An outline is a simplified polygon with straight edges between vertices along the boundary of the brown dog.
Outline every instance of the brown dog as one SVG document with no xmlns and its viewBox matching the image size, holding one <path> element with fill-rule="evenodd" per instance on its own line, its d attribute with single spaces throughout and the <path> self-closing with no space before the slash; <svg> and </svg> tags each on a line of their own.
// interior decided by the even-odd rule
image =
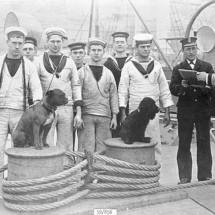
<svg viewBox="0 0 215 215">
<path fill-rule="evenodd" d="M 34 105 L 28 108 L 23 114 L 12 136 L 14 147 L 22 147 L 35 146 L 36 149 L 41 149 L 44 147 L 49 147 L 46 141 L 47 136 L 50 129 L 55 116 L 55 111 L 57 106 L 64 105 L 68 103 L 68 98 L 65 97 L 65 93 L 59 89 L 55 89 L 53 90 L 49 90 L 41 101 Z"/>
</svg>

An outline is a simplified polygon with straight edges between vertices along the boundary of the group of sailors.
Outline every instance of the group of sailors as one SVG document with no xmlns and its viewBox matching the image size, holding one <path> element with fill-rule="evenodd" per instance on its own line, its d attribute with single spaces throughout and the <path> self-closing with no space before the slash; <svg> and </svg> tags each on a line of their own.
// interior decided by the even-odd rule
<svg viewBox="0 0 215 215">
<path fill-rule="evenodd" d="M 33 105 L 41 100 L 48 90 L 58 88 L 64 91 L 69 100 L 68 104 L 58 107 L 54 121 L 47 141 L 51 146 L 55 145 L 63 147 L 68 151 L 74 151 L 74 131 L 77 130 L 78 140 L 78 150 L 96 152 L 105 150 L 104 140 L 113 137 L 119 137 L 120 125 L 127 115 L 138 108 L 140 101 L 145 97 L 150 97 L 156 102 L 157 106 L 161 104 L 164 109 L 164 121 L 166 125 L 170 125 L 170 107 L 174 105 L 171 94 L 179 97 L 178 105 L 178 123 L 179 145 L 177 157 L 180 183 L 191 183 L 192 162 L 190 147 L 194 123 L 197 131 L 197 148 L 198 180 L 207 180 L 211 178 L 212 159 L 210 147 L 210 138 L 209 134 L 210 124 L 210 100 L 212 91 L 211 87 L 198 87 L 193 86 L 183 79 L 178 69 L 186 69 L 199 71 L 196 77 L 210 86 L 214 84 L 213 68 L 210 64 L 197 58 L 196 37 L 185 38 L 181 40 L 185 61 L 174 67 L 170 87 L 160 63 L 151 57 L 151 53 L 153 38 L 152 34 L 144 33 L 136 34 L 134 38 L 136 51 L 136 57 L 127 53 L 127 40 L 130 35 L 126 32 L 116 32 L 112 33 L 113 43 L 113 52 L 103 64 L 103 58 L 107 42 L 101 38 L 93 37 L 89 38 L 87 44 L 83 42 L 75 42 L 68 45 L 70 52 L 69 56 L 62 52 L 63 42 L 68 39 L 65 30 L 61 28 L 49 28 L 45 30 L 48 48 L 40 57 L 35 57 L 37 44 L 36 38 L 26 37 L 27 33 L 25 29 L 15 26 L 7 28 L 5 33 L 8 50 L 6 55 L 0 57 L 0 64 L 1 70 L 0 81 L 0 166 L 3 166 L 3 156 L 8 134 L 12 134 L 23 112 L 29 105 Z M 158 142 L 155 148 L 157 161 L 161 162 L 161 144 L 158 113 L 154 119 L 149 122 L 145 134 Z M 84 63 L 87 45 L 89 56 L 89 63 Z M 53 142 L 55 130 L 57 134 L 57 143 Z M 191 67 L 191 63 L 196 65 Z"/>
</svg>

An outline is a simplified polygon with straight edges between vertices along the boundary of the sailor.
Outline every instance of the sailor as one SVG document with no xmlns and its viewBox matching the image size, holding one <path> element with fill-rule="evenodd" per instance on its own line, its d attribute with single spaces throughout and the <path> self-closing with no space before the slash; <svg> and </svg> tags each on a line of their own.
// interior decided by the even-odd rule
<svg viewBox="0 0 215 215">
<path fill-rule="evenodd" d="M 114 76 L 116 82 L 117 88 L 118 90 L 119 80 L 120 82 L 121 73 L 122 69 L 126 62 L 128 62 L 132 57 L 131 55 L 126 52 L 126 50 L 128 46 L 127 39 L 128 41 L 129 34 L 126 32 L 116 32 L 111 35 L 113 38 L 113 54 L 109 56 L 105 62 L 104 61 L 104 66 L 105 66 L 109 69 L 110 69 Z M 120 120 L 121 122 L 120 115 L 119 113 L 117 116 L 117 126 L 116 130 L 112 130 L 112 137 L 119 137 L 120 125 Z"/>
<path fill-rule="evenodd" d="M 35 38 L 31 37 L 27 37 L 26 36 L 25 41 L 23 48 L 23 56 L 24 56 L 30 60 L 32 62 L 36 61 L 35 60 L 35 56 L 37 52 L 37 40 Z"/>
<path fill-rule="evenodd" d="M 68 46 L 70 49 L 69 55 L 74 61 L 77 68 L 78 71 L 84 64 L 84 58 L 86 54 L 85 48 L 86 44 L 87 43 L 79 42 L 75 42 L 68 45 Z M 74 149 L 77 149 L 77 140 L 76 142 L 77 131 L 75 128 L 73 132 L 73 137 Z M 76 115 L 76 111 L 74 108 L 74 116 Z"/>
<path fill-rule="evenodd" d="M 70 49 L 69 57 L 70 55 L 74 61 L 76 65 L 78 71 L 84 64 L 84 58 L 86 54 L 85 48 L 86 44 L 87 43 L 79 42 L 75 42 L 68 45 L 68 46 Z"/>
<path fill-rule="evenodd" d="M 111 71 L 105 67 L 102 63 L 102 58 L 105 52 L 106 41 L 100 38 L 95 37 L 91 37 L 88 44 L 90 60 L 88 64 L 87 62 L 79 71 L 79 76 L 82 86 L 83 108 L 82 106 L 83 127 L 78 129 L 78 142 L 79 151 L 84 151 L 85 149 L 93 153 L 98 151 L 102 151 L 106 148 L 103 142 L 106 139 L 111 138 L 111 129 L 116 129 L 117 124 L 116 117 L 118 111 L 118 101 L 117 90 L 115 80 Z"/>
<path fill-rule="evenodd" d="M 27 31 L 20 27 L 13 26 L 6 29 L 5 32 L 7 47 L 8 49 L 7 54 L 0 57 L 0 81 L 0 123 L 0 166 L 4 165 L 3 164 L 3 159 L 4 151 L 8 135 L 13 133 L 23 113 L 28 106 L 27 101 L 28 88 L 29 86 L 32 93 L 34 104 L 42 99 L 42 89 L 36 68 L 30 61 L 22 56 L 22 51 Z"/>
<path fill-rule="evenodd" d="M 127 40 L 129 36 L 130 35 L 126 32 L 116 32 L 111 35 L 113 38 L 113 51 L 114 51 L 112 55 L 110 55 L 104 63 L 104 67 L 105 66 L 112 71 L 113 74 L 116 81 L 117 87 L 118 88 L 119 83 L 121 75 L 121 71 L 125 63 L 131 59 L 133 57 L 127 53 L 126 50 L 128 46 Z"/>
<path fill-rule="evenodd" d="M 152 58 L 150 54 L 152 47 L 152 43 L 153 35 L 146 33 L 142 33 L 134 36 L 135 46 L 136 46 L 137 56 L 132 58 L 130 61 L 125 64 L 122 70 L 119 86 L 118 92 L 119 96 L 119 103 L 121 115 L 122 120 L 126 118 L 125 108 L 126 108 L 128 101 L 129 103 L 129 113 L 137 109 L 139 104 L 144 97 L 149 97 L 155 100 L 157 106 L 159 107 L 160 102 L 165 110 L 164 119 L 165 124 L 168 125 L 170 122 L 170 112 L 169 107 L 173 105 L 172 97 L 169 90 L 169 86 L 162 68 L 160 63 Z M 158 162 L 161 162 L 161 144 L 159 122 L 159 113 L 157 113 L 154 119 L 150 121 L 147 127 L 146 132 L 146 136 L 150 137 L 157 141 L 158 143 L 155 148 L 155 157 Z"/>
<path fill-rule="evenodd" d="M 211 64 L 207 62 L 201 60 L 197 58 L 197 48 L 196 37 L 189 37 L 181 39 L 182 48 L 185 60 L 173 68 L 170 86 L 170 90 L 173 95 L 178 97 L 177 109 L 179 145 L 178 148 L 177 159 L 179 175 L 179 184 L 183 184 L 191 182 L 192 176 L 192 159 L 190 149 L 194 126 L 195 124 L 197 139 L 197 159 L 198 173 L 197 177 L 199 181 L 211 179 L 212 175 L 211 171 L 212 165 L 212 158 L 210 144 L 210 116 L 211 118 L 210 110 L 211 90 L 209 87 L 205 87 L 191 86 L 187 81 L 183 79 L 179 72 L 179 69 L 194 70 L 200 73 L 205 72 L 210 75 L 214 72 Z"/>
<path fill-rule="evenodd" d="M 58 88 L 65 92 L 66 96 L 69 100 L 68 104 L 63 106 L 59 106 L 56 111 L 56 116 L 51 129 L 48 136 L 48 142 L 51 146 L 55 145 L 54 140 L 54 133 L 56 127 L 57 135 L 57 146 L 63 147 L 67 151 L 73 151 L 73 127 L 77 128 L 82 125 L 81 113 L 82 99 L 81 88 L 81 84 L 78 76 L 78 72 L 75 64 L 73 60 L 61 52 L 62 47 L 64 42 L 67 38 L 65 29 L 55 27 L 44 30 L 47 38 L 48 50 L 41 55 L 38 60 L 38 72 L 41 82 L 43 89 L 44 96 L 47 91 L 53 89 Z M 69 159 L 64 159 L 64 165 L 70 163 Z M 76 112 L 75 119 L 73 113 L 73 106 L 75 106 Z"/>
<path fill-rule="evenodd" d="M 23 48 L 23 56 L 24 56 L 30 60 L 35 66 L 37 66 L 37 62 L 35 56 L 37 52 L 37 40 L 35 38 L 31 37 L 25 37 L 25 40 Z M 32 105 L 33 103 L 32 94 L 30 90 L 29 89 L 28 101 L 29 105 Z"/>
</svg>

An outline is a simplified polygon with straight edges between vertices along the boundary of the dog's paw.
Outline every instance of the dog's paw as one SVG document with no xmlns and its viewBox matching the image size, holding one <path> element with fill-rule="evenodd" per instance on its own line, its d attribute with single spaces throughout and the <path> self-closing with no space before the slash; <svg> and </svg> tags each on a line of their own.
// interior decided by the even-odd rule
<svg viewBox="0 0 215 215">
<path fill-rule="evenodd" d="M 13 147 L 19 147 L 19 145 L 18 144 L 14 144 Z"/>
<path fill-rule="evenodd" d="M 13 146 L 17 148 L 25 148 L 29 147 L 28 143 L 27 145 L 21 144 L 14 144 Z"/>
<path fill-rule="evenodd" d="M 151 138 L 149 137 L 144 137 L 143 140 L 144 143 L 150 143 Z"/>
<path fill-rule="evenodd" d="M 44 143 L 44 147 L 50 147 L 50 145 L 46 143 Z"/>
<path fill-rule="evenodd" d="M 125 144 L 129 144 L 127 145 L 133 144 L 133 141 L 132 141 L 128 139 L 124 140 L 123 140 Z"/>
<path fill-rule="evenodd" d="M 26 148 L 30 147 L 28 144 L 23 147 Z"/>
<path fill-rule="evenodd" d="M 15 148 L 25 148 L 25 146 L 19 145 L 14 145 Z"/>
<path fill-rule="evenodd" d="M 44 149 L 43 148 L 43 144 L 37 143 L 35 145 L 35 149 L 40 150 Z"/>
<path fill-rule="evenodd" d="M 35 146 L 35 149 L 39 150 L 43 150 L 43 146 Z"/>
</svg>

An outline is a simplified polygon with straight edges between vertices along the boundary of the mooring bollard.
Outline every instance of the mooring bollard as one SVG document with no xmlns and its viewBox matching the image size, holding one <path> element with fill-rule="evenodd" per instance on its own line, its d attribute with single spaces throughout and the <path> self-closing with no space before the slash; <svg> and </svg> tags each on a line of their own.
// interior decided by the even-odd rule
<svg viewBox="0 0 215 215">
<path fill-rule="evenodd" d="M 122 139 L 120 138 L 113 138 L 103 141 L 106 146 L 106 156 L 112 158 L 127 162 L 136 164 L 151 165 L 155 165 L 155 146 L 158 142 L 152 139 L 151 139 L 150 143 L 134 142 L 135 143 L 129 145 L 124 143 Z M 116 176 L 128 178 L 145 178 L 142 176 L 125 174 L 123 173 L 110 173 L 111 175 Z"/>
<path fill-rule="evenodd" d="M 80 172 L 79 169 L 86 166 L 86 161 L 74 167 L 66 170 L 63 169 L 63 157 L 65 153 L 65 150 L 59 147 L 44 148 L 43 150 L 36 150 L 33 146 L 28 148 L 13 148 L 7 149 L 5 153 L 8 155 L 8 177 L 3 180 L 2 192 L 4 201 L 3 202 L 4 206 L 10 209 L 20 211 L 41 211 L 60 207 L 78 199 L 87 194 L 90 190 L 85 190 L 77 193 L 78 188 L 84 185 L 84 180 L 80 179 L 88 173 L 86 171 Z"/>
<path fill-rule="evenodd" d="M 10 148 L 6 150 L 5 151 L 5 152 L 8 156 L 8 180 L 11 181 L 18 181 L 23 180 L 34 179 L 43 177 L 55 174 L 63 171 L 63 156 L 65 152 L 65 150 L 59 147 L 55 147 L 45 148 L 42 150 L 37 150 L 33 147 L 28 147 L 30 148 Z"/>
<path fill-rule="evenodd" d="M 103 141 L 106 146 L 106 156 L 109 157 L 128 162 L 132 163 L 150 165 L 155 165 L 155 145 L 157 145 L 157 141 L 151 139 L 150 143 L 134 142 L 135 143 L 129 145 L 124 143 L 122 139 L 120 138 L 113 138 Z"/>
</svg>

